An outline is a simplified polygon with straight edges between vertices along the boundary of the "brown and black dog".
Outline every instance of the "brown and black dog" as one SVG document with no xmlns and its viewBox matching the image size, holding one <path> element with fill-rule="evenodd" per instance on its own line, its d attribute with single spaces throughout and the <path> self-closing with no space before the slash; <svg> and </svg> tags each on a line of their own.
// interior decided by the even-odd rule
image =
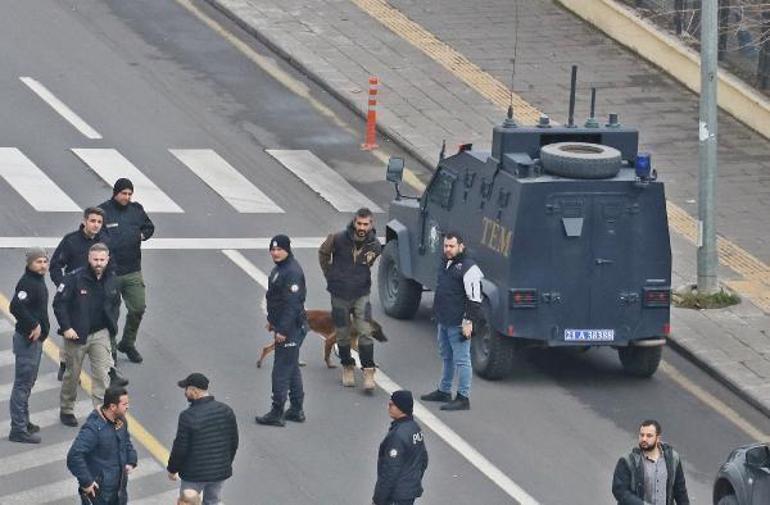
<svg viewBox="0 0 770 505">
<path fill-rule="evenodd" d="M 320 310 L 307 310 L 306 312 L 309 329 L 314 332 L 322 336 L 325 340 L 323 358 L 328 368 L 336 368 L 336 365 L 332 364 L 330 360 L 331 351 L 336 341 L 336 329 L 330 311 Z M 372 327 L 372 337 L 379 342 L 386 342 L 387 338 L 384 333 L 380 324 L 372 320 L 370 323 Z M 272 342 L 263 346 L 260 357 L 256 363 L 257 367 L 261 367 L 263 360 L 273 351 L 276 343 Z M 358 346 L 358 336 L 356 332 L 355 327 L 351 327 L 351 347 L 357 350 Z"/>
</svg>

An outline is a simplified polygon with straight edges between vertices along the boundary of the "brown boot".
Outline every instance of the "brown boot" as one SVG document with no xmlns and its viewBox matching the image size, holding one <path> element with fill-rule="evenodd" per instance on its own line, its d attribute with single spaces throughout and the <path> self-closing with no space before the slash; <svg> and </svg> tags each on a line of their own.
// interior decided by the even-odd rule
<svg viewBox="0 0 770 505">
<path fill-rule="evenodd" d="M 342 383 L 344 387 L 355 387 L 355 379 L 354 366 L 344 366 L 342 372 Z"/>
<path fill-rule="evenodd" d="M 372 392 L 376 389 L 376 384 L 374 379 L 375 373 L 376 368 L 364 368 L 363 371 L 364 378 L 364 382 L 363 387 L 366 392 Z"/>
</svg>

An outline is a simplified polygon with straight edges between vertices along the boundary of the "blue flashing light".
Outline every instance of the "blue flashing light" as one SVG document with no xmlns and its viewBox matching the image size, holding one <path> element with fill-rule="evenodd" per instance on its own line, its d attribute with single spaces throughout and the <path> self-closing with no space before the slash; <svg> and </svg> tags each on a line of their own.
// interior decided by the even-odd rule
<svg viewBox="0 0 770 505">
<path fill-rule="evenodd" d="M 651 155 L 648 153 L 638 153 L 636 158 L 635 167 L 636 176 L 642 179 L 649 179 L 651 172 Z"/>
</svg>

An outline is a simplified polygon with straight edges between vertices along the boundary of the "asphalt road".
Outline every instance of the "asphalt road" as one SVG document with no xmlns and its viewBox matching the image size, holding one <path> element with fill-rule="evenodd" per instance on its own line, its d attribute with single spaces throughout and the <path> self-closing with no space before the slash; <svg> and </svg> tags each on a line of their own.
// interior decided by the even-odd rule
<svg viewBox="0 0 770 505">
<path fill-rule="evenodd" d="M 393 191 L 382 180 L 382 160 L 359 149 L 364 124 L 277 60 L 271 64 L 293 77 L 281 82 L 175 1 L 42 1 L 18 4 L 0 19 L 0 45 L 11 49 L 0 53 L 0 103 L 6 119 L 0 126 L 3 147 L 18 149 L 81 208 L 108 199 L 111 188 L 69 150 L 76 148 L 116 149 L 176 203 L 184 213 L 152 213 L 158 239 L 264 237 L 283 231 L 294 237 L 318 237 L 343 226 L 351 215 L 339 211 L 264 150 L 308 150 L 350 182 L 355 189 L 385 209 Z M 270 366 L 254 368 L 258 348 L 267 341 L 260 304 L 265 290 L 221 251 L 231 247 L 224 241 L 208 246 L 199 240 L 197 250 L 146 250 L 143 270 L 148 287 L 148 309 L 139 339 L 144 364 L 119 363 L 129 379 L 133 415 L 162 443 L 170 448 L 178 412 L 187 405 L 175 382 L 193 370 L 204 371 L 212 380 L 212 392 L 237 410 L 243 441 L 225 495 L 227 504 L 369 504 L 375 477 L 376 449 L 388 426 L 383 390 L 372 396 L 338 386 L 338 373 L 322 366 L 320 340 L 309 337 L 303 349 L 307 423 L 278 429 L 255 426 L 252 418 L 269 408 Z M 583 353 L 540 353 L 518 361 L 514 376 L 496 383 L 475 379 L 470 412 L 444 414 L 430 406 L 436 416 L 536 500 L 544 504 L 611 504 L 610 479 L 616 459 L 634 445 L 637 423 L 654 416 L 664 424 L 664 437 L 681 450 L 694 503 L 709 503 L 712 476 L 732 448 L 752 439 L 725 415 L 662 372 L 649 380 L 625 378 L 612 351 Z M 382 314 L 374 294 L 375 318 L 381 321 L 391 341 L 378 347 L 376 358 L 383 372 L 397 383 L 418 393 L 434 389 L 439 369 L 428 302 L 413 322 L 393 321 Z M 497 484 L 433 431 L 425 429 L 431 459 L 423 504 L 514 503 Z M 285 212 L 242 214 L 169 153 L 169 149 L 212 149 Z M 0 180 L 0 237 L 58 237 L 77 226 L 77 212 L 38 212 L 7 180 Z M 0 504 L 67 477 L 61 459 L 40 455 L 33 469 L 0 474 Z M 769 422 L 668 349 L 666 362 L 700 389 L 718 398 L 763 433 L 770 433 Z M 30 76 L 45 86 L 103 136 L 89 140 L 18 79 Z M 329 306 L 314 248 L 299 248 L 296 255 L 305 268 L 309 288 L 308 309 Z M 67 441 L 75 433 L 55 424 L 44 429 L 42 447 L 20 447 L 0 441 L 0 456 L 8 462 Z M 0 292 L 9 295 L 24 265 L 20 249 L 1 249 L 0 254 Z M 152 499 L 172 487 L 159 469 L 131 482 L 132 497 Z M 270 59 L 271 54 L 212 12 L 199 6 L 251 49 Z M 58 407 L 55 388 L 34 395 L 33 414 Z M 265 249 L 244 249 L 239 252 L 263 273 L 272 267 Z M 22 503 L 72 503 L 54 494 Z M 12 376 L 12 367 L 0 365 L 0 379 L 6 384 Z M 7 401 L 2 402 L 0 415 L 7 424 Z"/>
</svg>

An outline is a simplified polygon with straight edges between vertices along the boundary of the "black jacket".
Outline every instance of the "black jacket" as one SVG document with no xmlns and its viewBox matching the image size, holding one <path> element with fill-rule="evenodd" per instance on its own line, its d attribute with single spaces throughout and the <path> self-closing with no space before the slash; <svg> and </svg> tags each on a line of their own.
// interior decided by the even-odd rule
<svg viewBox="0 0 770 505">
<path fill-rule="evenodd" d="M 97 243 L 104 243 L 109 247 L 109 237 L 102 231 L 90 239 L 83 233 L 83 226 L 82 223 L 79 229 L 64 236 L 51 257 L 50 262 L 50 275 L 52 280 L 57 287 L 61 284 L 65 275 L 80 268 L 84 268 L 88 266 L 88 252 L 90 247 Z M 111 257 L 110 266 L 118 261 Z"/>
<path fill-rule="evenodd" d="M 423 490 L 421 482 L 424 473 L 428 465 L 428 456 L 421 429 L 411 416 L 407 416 L 392 422 L 388 433 L 380 445 L 378 454 L 377 473 L 377 481 L 372 501 L 376 505 L 390 505 L 393 501 L 413 499 L 422 495 Z"/>
<path fill-rule="evenodd" d="M 168 473 L 179 473 L 183 480 L 195 482 L 208 482 L 224 480 L 232 476 L 232 465 L 239 443 L 238 429 L 234 413 L 229 406 L 215 400 L 213 396 L 207 396 L 191 402 L 190 407 L 180 413 L 177 432 L 167 466 Z"/>
<path fill-rule="evenodd" d="M 115 266 L 117 275 L 123 275 L 141 270 L 141 241 L 149 239 L 154 233 L 155 229 L 154 225 L 143 209 L 142 205 L 136 202 L 130 202 L 127 206 L 122 206 L 111 199 L 99 205 L 105 211 L 104 227 L 110 242 L 111 257 L 115 259 Z"/>
<path fill-rule="evenodd" d="M 370 270 L 374 262 L 381 253 L 382 247 L 373 228 L 362 241 L 357 241 L 354 226 L 352 221 L 345 230 L 329 236 L 319 249 L 319 262 L 327 282 L 327 290 L 334 296 L 347 301 L 352 301 L 369 294 L 371 287 L 371 279 Z"/>
<path fill-rule="evenodd" d="M 305 323 L 306 319 L 304 304 L 306 296 L 306 288 L 303 270 L 293 255 L 289 254 L 286 259 L 276 264 L 268 277 L 268 289 L 266 294 L 267 310 L 267 318 L 273 330 L 287 337 L 288 342 L 301 343 L 306 333 Z"/>
<path fill-rule="evenodd" d="M 53 310 L 59 325 L 59 334 L 70 328 L 75 330 L 79 338 L 76 343 L 85 344 L 91 327 L 92 305 L 99 304 L 94 307 L 97 311 L 100 305 L 104 316 L 104 321 L 111 336 L 117 335 L 119 309 L 121 300 L 114 271 L 106 270 L 98 281 L 90 267 L 74 271 L 70 274 L 66 275 L 59 287 L 53 301 Z M 101 283 L 104 295 L 98 300 L 94 293 L 100 291 L 95 283 Z"/>
<path fill-rule="evenodd" d="M 482 323 L 481 304 L 481 286 L 476 287 L 480 292 L 476 294 L 477 300 L 470 300 L 465 287 L 465 277 L 471 268 L 477 265 L 475 261 L 462 253 L 448 262 L 444 257 L 438 271 L 438 276 L 434 299 L 434 312 L 439 323 L 444 326 L 459 326 L 464 318 L 471 320 L 476 324 Z M 474 270 L 476 274 L 481 270 Z"/>
<path fill-rule="evenodd" d="M 48 290 L 45 284 L 44 276 L 26 269 L 16 286 L 14 295 L 10 305 L 10 311 L 16 319 L 15 331 L 26 338 L 39 323 L 41 328 L 40 342 L 48 336 L 50 326 L 48 312 Z"/>
<path fill-rule="evenodd" d="M 612 485 L 612 492 L 619 505 L 645 505 L 644 498 L 644 471 L 641 452 L 640 448 L 635 448 L 627 456 L 620 458 L 616 465 Z M 684 474 L 679 454 L 670 446 L 666 444 L 661 445 L 668 475 L 666 486 L 667 505 L 690 505 Z"/>
</svg>

